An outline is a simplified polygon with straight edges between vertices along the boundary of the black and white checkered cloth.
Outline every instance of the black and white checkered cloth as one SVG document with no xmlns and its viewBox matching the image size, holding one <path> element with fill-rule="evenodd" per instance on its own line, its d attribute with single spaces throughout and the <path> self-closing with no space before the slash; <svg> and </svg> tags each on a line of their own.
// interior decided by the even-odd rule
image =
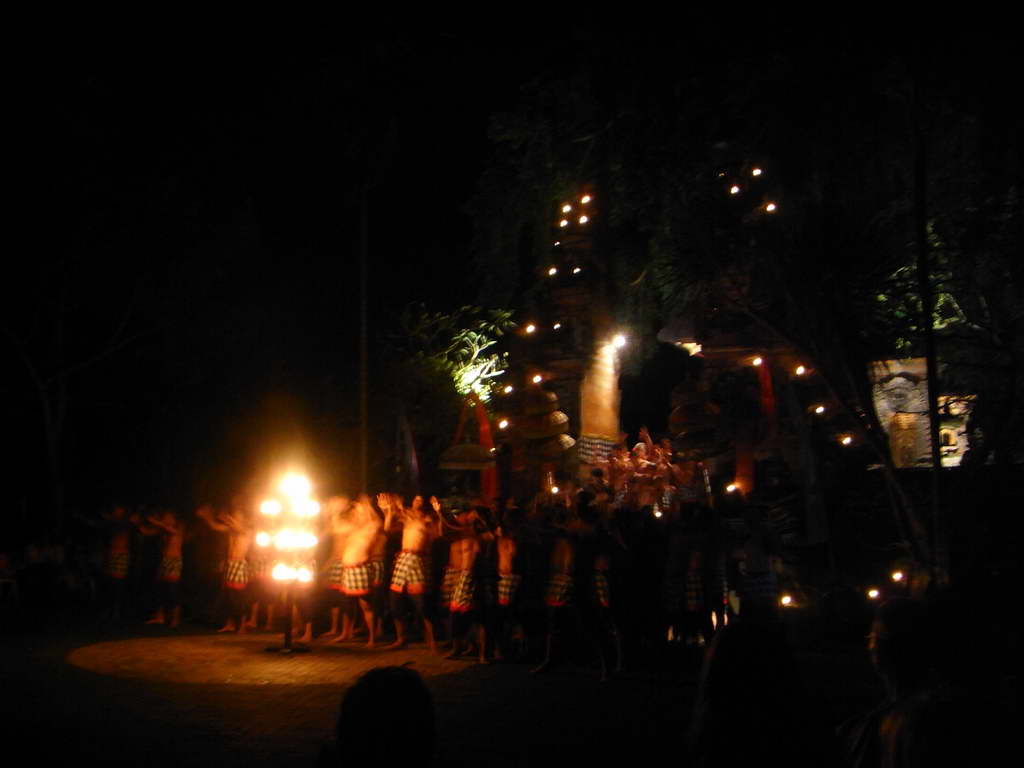
<svg viewBox="0 0 1024 768">
<path fill-rule="evenodd" d="M 439 604 L 445 608 L 449 607 L 455 583 L 460 572 L 449 565 L 446 565 L 443 574 L 440 591 Z"/>
<path fill-rule="evenodd" d="M 571 575 L 557 572 L 550 574 L 545 593 L 544 603 L 549 607 L 563 607 L 567 605 L 571 602 L 573 594 L 573 580 Z"/>
<path fill-rule="evenodd" d="M 427 581 L 427 570 L 425 560 L 421 553 L 403 550 L 399 554 L 395 562 L 390 587 L 391 591 L 398 593 L 406 591 L 410 594 L 421 594 L 426 591 Z"/>
<path fill-rule="evenodd" d="M 360 564 L 344 567 L 342 576 L 343 592 L 347 595 L 360 596 L 368 594 L 370 590 L 371 578 L 371 571 L 368 563 L 365 562 Z"/>
<path fill-rule="evenodd" d="M 499 575 L 498 586 L 498 605 L 507 606 L 511 605 L 514 600 L 519 587 L 522 581 L 522 575 L 514 573 L 504 573 Z"/>
<path fill-rule="evenodd" d="M 129 570 L 130 556 L 129 552 L 118 552 L 110 555 L 108 559 L 106 573 L 110 578 L 119 579 L 126 578 Z"/>
<path fill-rule="evenodd" d="M 616 442 L 610 439 L 588 435 L 581 435 L 577 445 L 579 461 L 588 464 L 595 464 L 606 460 Z"/>
<path fill-rule="evenodd" d="M 181 578 L 183 562 L 181 557 L 162 557 L 159 572 L 159 580 L 165 582 L 178 582 Z"/>
<path fill-rule="evenodd" d="M 340 560 L 332 560 L 328 565 L 325 577 L 325 582 L 327 587 L 338 591 L 343 591 L 343 574 L 344 566 Z"/>
<path fill-rule="evenodd" d="M 465 613 L 471 611 L 474 607 L 475 599 L 476 583 L 472 570 L 462 570 L 456 571 L 449 607 L 451 613 Z"/>
<path fill-rule="evenodd" d="M 593 597 L 596 603 L 605 608 L 610 607 L 610 586 L 607 571 L 601 570 L 595 570 L 593 573 Z"/>
<path fill-rule="evenodd" d="M 248 583 L 248 563 L 244 560 L 228 560 L 226 566 L 224 581 L 226 587 L 233 589 L 244 589 Z"/>
<path fill-rule="evenodd" d="M 370 583 L 372 588 L 378 588 L 384 583 L 386 572 L 383 558 L 377 558 L 369 561 L 368 565 L 370 570 Z"/>
</svg>

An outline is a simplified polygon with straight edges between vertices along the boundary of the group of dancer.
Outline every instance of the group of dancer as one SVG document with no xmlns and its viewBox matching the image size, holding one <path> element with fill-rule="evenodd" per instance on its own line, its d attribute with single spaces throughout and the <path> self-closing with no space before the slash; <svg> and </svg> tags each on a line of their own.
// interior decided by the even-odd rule
<svg viewBox="0 0 1024 768">
<path fill-rule="evenodd" d="M 161 538 L 160 566 L 155 569 L 155 611 L 148 621 L 173 627 L 180 624 L 183 541 L 200 526 L 224 537 L 219 573 L 222 632 L 274 629 L 276 619 L 290 622 L 298 641 L 352 642 L 363 637 L 368 647 L 401 648 L 420 635 L 428 649 L 475 657 L 478 661 L 525 656 L 529 639 L 539 640 L 539 670 L 561 655 L 559 640 L 570 634 L 596 654 L 603 676 L 622 665 L 621 625 L 640 633 L 701 643 L 739 607 L 735 588 L 743 592 L 748 609 L 776 606 L 771 531 L 751 505 L 742 508 L 743 537 L 731 540 L 710 495 L 706 472 L 699 464 L 674 462 L 670 446 L 655 445 L 644 429 L 633 451 L 620 444 L 583 484 L 567 479 L 527 501 L 446 509 L 436 497 L 405 499 L 393 493 L 328 497 L 319 516 L 319 544 L 303 562 L 309 578 L 291 582 L 291 616 L 283 616 L 285 585 L 273 577 L 274 550 L 256 543 L 258 513 L 253 503 L 239 495 L 227 507 L 200 506 L 191 525 L 171 510 L 133 515 L 120 506 L 107 516 L 110 532 L 106 572 L 116 591 L 127 575 L 133 532 Z"/>
</svg>

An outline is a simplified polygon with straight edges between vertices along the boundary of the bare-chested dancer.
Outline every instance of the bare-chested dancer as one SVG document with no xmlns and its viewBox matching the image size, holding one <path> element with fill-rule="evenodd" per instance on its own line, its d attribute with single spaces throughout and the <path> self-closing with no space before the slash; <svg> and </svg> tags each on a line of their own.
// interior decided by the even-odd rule
<svg viewBox="0 0 1024 768">
<path fill-rule="evenodd" d="M 146 623 L 151 624 L 165 624 L 171 628 L 179 627 L 181 614 L 180 595 L 180 583 L 183 565 L 182 548 L 185 535 L 185 527 L 173 510 L 166 510 L 147 518 L 139 528 L 146 535 L 154 533 L 161 535 L 161 561 L 157 577 L 158 595 L 158 606 L 154 614 Z"/>
<path fill-rule="evenodd" d="M 517 655 L 522 656 L 527 651 L 524 647 L 526 635 L 519 616 L 517 599 L 522 576 L 519 560 L 520 544 L 523 532 L 523 514 L 518 508 L 506 509 L 502 522 L 497 531 L 498 585 L 498 615 L 497 626 L 499 637 L 495 645 L 496 657 L 501 658 L 504 654 L 504 647 L 508 639 L 517 644 Z"/>
<path fill-rule="evenodd" d="M 331 628 L 327 635 L 338 636 L 339 640 L 351 639 L 352 617 L 349 610 L 350 604 L 344 597 L 343 582 L 343 557 L 348 539 L 354 527 L 351 518 L 351 500 L 345 496 L 333 496 L 326 502 L 323 520 L 325 529 L 331 535 L 331 549 L 325 573 L 325 583 L 327 590 L 327 597 L 331 607 Z M 341 626 L 339 636 L 339 617 Z"/>
<path fill-rule="evenodd" d="M 448 605 L 451 618 L 452 651 L 447 658 L 455 658 L 462 654 L 469 631 L 474 624 L 479 628 L 476 639 L 479 663 L 487 663 L 486 650 L 486 625 L 480 614 L 482 609 L 479 591 L 479 576 L 476 572 L 477 559 L 481 550 L 481 538 L 474 525 L 481 520 L 479 514 L 474 511 L 457 516 L 456 526 L 451 526 L 456 537 L 451 548 L 458 568 L 453 572 L 451 592 Z"/>
<path fill-rule="evenodd" d="M 371 595 L 370 602 L 377 625 L 376 630 L 377 637 L 382 634 L 382 620 L 388 609 L 386 567 L 387 534 L 384 529 L 383 520 L 380 513 L 371 506 L 371 510 L 380 523 L 377 533 L 370 546 L 369 553 L 369 565 L 371 577 Z"/>
<path fill-rule="evenodd" d="M 346 532 L 344 548 L 342 554 L 342 592 L 350 599 L 357 600 L 368 629 L 368 648 L 375 648 L 376 629 L 374 615 L 370 600 L 373 577 L 369 562 L 370 550 L 383 526 L 366 494 L 360 494 L 349 516 L 350 527 Z M 351 638 L 343 632 L 335 642 L 339 642 Z M 347 628 L 351 632 L 351 622 Z"/>
<path fill-rule="evenodd" d="M 380 503 L 385 512 L 385 529 L 402 527 L 402 546 L 394 566 L 391 583 L 391 609 L 396 629 L 396 640 L 389 648 L 403 648 L 407 643 L 406 622 L 403 618 L 402 593 L 406 593 L 414 608 L 414 614 L 423 620 L 425 641 L 432 652 L 436 652 L 432 620 L 425 613 L 424 594 L 429 587 L 429 556 L 433 539 L 440 534 L 440 502 L 433 496 L 430 500 L 433 514 L 424 508 L 422 496 L 415 496 L 411 507 L 405 508 L 400 497 L 381 496 Z"/>
<path fill-rule="evenodd" d="M 547 618 L 544 659 L 541 664 L 532 671 L 536 673 L 544 671 L 550 666 L 552 658 L 552 647 L 560 626 L 561 613 L 572 602 L 574 587 L 573 574 L 575 550 L 568 529 L 568 522 L 564 519 L 549 519 L 548 524 L 549 532 L 553 534 L 549 560 L 549 573 L 544 595 Z M 561 515 L 564 511 L 556 508 L 555 513 Z"/>
<path fill-rule="evenodd" d="M 242 498 L 235 498 L 229 511 L 215 517 L 211 506 L 201 506 L 196 513 L 211 529 L 228 534 L 228 553 L 223 582 L 227 599 L 227 616 L 224 626 L 217 632 L 234 632 L 245 633 L 247 629 L 246 616 L 248 612 L 246 589 L 249 581 L 247 557 L 253 538 L 253 532 Z"/>
<path fill-rule="evenodd" d="M 110 511 L 101 514 L 99 520 L 81 515 L 76 515 L 80 521 L 94 528 L 105 529 L 107 533 L 107 539 L 104 560 L 104 572 L 108 605 L 106 609 L 108 617 L 115 620 L 120 619 L 126 582 L 129 573 L 131 546 L 134 525 L 125 506 L 116 503 Z"/>
</svg>

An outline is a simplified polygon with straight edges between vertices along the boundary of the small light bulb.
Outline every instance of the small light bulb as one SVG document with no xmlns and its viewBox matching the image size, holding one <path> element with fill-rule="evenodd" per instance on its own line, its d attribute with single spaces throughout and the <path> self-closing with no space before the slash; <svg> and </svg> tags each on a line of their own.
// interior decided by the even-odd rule
<svg viewBox="0 0 1024 768">
<path fill-rule="evenodd" d="M 557 247 L 561 245 L 560 241 L 555 241 L 553 244 L 554 247 Z"/>
<path fill-rule="evenodd" d="M 738 487 L 735 483 L 731 483 L 726 486 L 726 490 L 728 493 L 732 493 L 736 491 Z"/>
<path fill-rule="evenodd" d="M 564 219 L 560 220 L 559 225 L 562 228 L 567 227 L 569 223 L 567 219 Z"/>
<path fill-rule="evenodd" d="M 626 337 L 622 334 L 617 334 L 613 339 L 613 343 L 615 347 L 620 348 L 624 347 L 626 344 Z"/>
<path fill-rule="evenodd" d="M 560 490 L 558 486 L 552 486 L 551 489 L 551 493 L 554 494 L 558 494 Z"/>
<path fill-rule="evenodd" d="M 868 598 L 873 600 L 878 598 L 880 594 L 879 589 L 873 588 L 867 591 Z"/>
<path fill-rule="evenodd" d="M 823 405 L 818 405 L 814 410 L 815 413 L 820 415 L 824 413 L 826 409 Z"/>
<path fill-rule="evenodd" d="M 271 541 L 270 535 L 266 532 L 260 531 L 262 532 L 257 533 L 256 540 L 257 545 L 261 547 L 266 547 L 270 545 Z"/>
<path fill-rule="evenodd" d="M 533 376 L 532 380 L 534 384 L 539 384 L 543 380 L 541 375 L 537 375 Z"/>
<path fill-rule="evenodd" d="M 754 168 L 751 172 L 752 176 L 758 176 L 762 175 L 762 169 L 758 168 Z"/>
<path fill-rule="evenodd" d="M 534 333 L 536 329 L 535 325 L 531 323 L 527 325 L 525 329 L 526 333 L 530 334 Z"/>
<path fill-rule="evenodd" d="M 552 265 L 546 273 L 550 276 L 554 276 L 556 275 L 558 271 L 557 267 L 553 266 Z"/>
<path fill-rule="evenodd" d="M 592 201 L 592 197 L 588 194 L 581 197 L 580 202 L 583 204 L 587 204 Z"/>
<path fill-rule="evenodd" d="M 572 269 L 572 274 L 577 274 L 581 273 L 582 269 L 580 267 L 576 267 Z"/>
<path fill-rule="evenodd" d="M 655 518 L 661 518 L 663 513 L 659 510 L 654 510 L 653 514 Z"/>
<path fill-rule="evenodd" d="M 729 190 L 730 194 L 734 195 L 739 193 L 741 188 L 737 185 L 732 185 Z"/>
<path fill-rule="evenodd" d="M 801 376 L 805 374 L 806 370 L 805 366 L 801 365 L 798 365 L 795 369 L 795 373 L 797 376 Z"/>
<path fill-rule="evenodd" d="M 787 606 L 791 605 L 793 600 L 790 595 L 783 595 L 780 600 L 780 602 L 783 606 Z"/>
<path fill-rule="evenodd" d="M 560 322 L 556 322 L 553 326 L 553 330 L 559 330 L 562 326 Z"/>
<path fill-rule="evenodd" d="M 851 444 L 852 442 L 852 437 L 850 436 L 845 436 L 841 438 L 841 444 L 845 446 Z"/>
<path fill-rule="evenodd" d="M 770 213 L 776 211 L 777 207 L 775 203 L 769 203 L 765 206 L 765 210 Z"/>
<path fill-rule="evenodd" d="M 498 426 L 500 430 L 504 430 L 508 428 L 510 422 L 506 419 L 502 419 L 498 422 Z"/>
<path fill-rule="evenodd" d="M 563 213 L 567 213 L 571 211 L 573 207 L 569 204 L 565 204 L 561 209 Z"/>
<path fill-rule="evenodd" d="M 755 366 L 759 366 L 763 364 L 763 360 L 762 358 L 758 356 L 753 358 L 752 363 Z"/>
<path fill-rule="evenodd" d="M 891 577 L 894 582 L 901 582 L 904 578 L 904 573 L 898 570 L 891 573 Z"/>
<path fill-rule="evenodd" d="M 580 216 L 578 220 L 580 224 L 585 224 L 589 221 L 589 217 L 585 215 L 581 216 Z"/>
<path fill-rule="evenodd" d="M 513 386 L 511 385 L 506 385 L 503 390 L 505 394 L 511 394 L 514 390 Z"/>
</svg>

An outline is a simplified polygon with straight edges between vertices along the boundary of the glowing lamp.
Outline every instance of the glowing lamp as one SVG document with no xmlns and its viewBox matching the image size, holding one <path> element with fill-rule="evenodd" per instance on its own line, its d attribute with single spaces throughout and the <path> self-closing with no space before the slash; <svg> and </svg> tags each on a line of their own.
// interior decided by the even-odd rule
<svg viewBox="0 0 1024 768">
<path fill-rule="evenodd" d="M 842 445 L 847 446 L 851 444 L 853 440 L 851 436 L 847 435 L 842 437 L 840 441 Z"/>
<path fill-rule="evenodd" d="M 680 345 L 688 352 L 689 356 L 694 356 L 702 351 L 702 345 L 697 342 L 685 342 Z"/>
<path fill-rule="evenodd" d="M 560 241 L 555 241 L 553 244 L 554 247 L 560 246 L 561 245 Z"/>
<path fill-rule="evenodd" d="M 891 579 L 895 582 L 899 582 L 903 581 L 904 577 L 904 573 L 898 570 L 891 573 Z"/>
<path fill-rule="evenodd" d="M 559 223 L 559 227 L 563 228 L 568 226 L 569 223 L 567 219 L 561 219 Z"/>
<path fill-rule="evenodd" d="M 577 274 L 581 273 L 582 269 L 580 267 L 576 267 L 572 269 L 572 274 Z"/>
<path fill-rule="evenodd" d="M 565 204 L 561 209 L 563 213 L 567 213 L 571 211 L 573 207 L 569 204 Z"/>
<path fill-rule="evenodd" d="M 531 334 L 535 332 L 536 328 L 536 326 L 535 325 L 531 323 L 526 326 L 525 331 L 527 334 Z"/>
<path fill-rule="evenodd" d="M 791 606 L 793 603 L 793 597 L 787 594 L 781 596 L 780 601 L 781 606 Z"/>
<path fill-rule="evenodd" d="M 767 212 L 771 213 L 776 211 L 778 206 L 774 203 L 768 203 L 765 207 L 766 212 Z"/>
<path fill-rule="evenodd" d="M 553 330 L 559 330 L 562 326 L 560 322 L 556 322 L 553 326 Z"/>
<path fill-rule="evenodd" d="M 592 197 L 588 194 L 581 197 L 580 202 L 583 204 L 587 204 L 592 201 Z"/>
<path fill-rule="evenodd" d="M 663 513 L 659 510 L 655 510 L 654 509 L 653 514 L 655 518 L 661 518 Z"/>
<path fill-rule="evenodd" d="M 268 516 L 275 516 L 281 513 L 281 504 L 275 500 L 267 500 L 262 503 L 260 507 L 261 513 Z"/>
<path fill-rule="evenodd" d="M 616 348 L 623 348 L 626 344 L 626 337 L 622 334 L 617 334 L 613 339 L 613 343 Z"/>
<path fill-rule="evenodd" d="M 803 365 L 799 365 L 794 369 L 794 373 L 798 376 L 801 376 L 805 374 L 807 369 Z"/>
<path fill-rule="evenodd" d="M 757 356 L 758 357 L 754 357 L 752 361 L 751 361 L 754 366 L 759 366 L 763 364 L 763 360 L 761 357 Z"/>
<path fill-rule="evenodd" d="M 558 486 L 552 486 L 551 489 L 551 493 L 554 494 L 558 494 L 560 490 Z"/>
<path fill-rule="evenodd" d="M 539 374 L 532 376 L 532 381 L 534 384 L 538 384 L 542 382 L 543 378 L 540 374 Z"/>
<path fill-rule="evenodd" d="M 320 511 L 320 504 L 316 501 L 312 499 L 302 499 L 296 506 L 296 513 L 302 517 L 314 517 L 318 515 Z"/>
<path fill-rule="evenodd" d="M 754 168 L 751 172 L 751 175 L 756 177 L 762 175 L 762 169 L 758 168 Z"/>
<path fill-rule="evenodd" d="M 272 576 L 275 580 L 282 581 L 287 581 L 295 578 L 295 570 L 282 563 L 279 564 L 275 565 L 272 571 Z"/>
<path fill-rule="evenodd" d="M 585 224 L 589 221 L 589 217 L 585 215 L 579 217 L 578 222 L 581 224 Z"/>
<path fill-rule="evenodd" d="M 504 394 L 511 394 L 514 390 L 513 386 L 511 385 L 506 385 L 503 390 Z"/>
<path fill-rule="evenodd" d="M 878 598 L 880 594 L 879 590 L 876 588 L 872 588 L 867 591 L 867 598 L 874 600 Z"/>
<path fill-rule="evenodd" d="M 266 547 L 270 545 L 271 541 L 270 535 L 266 532 L 260 531 L 256 536 L 256 544 L 260 547 Z"/>
<path fill-rule="evenodd" d="M 731 483 L 726 486 L 726 493 L 735 493 L 738 489 L 738 485 L 734 483 Z"/>
<path fill-rule="evenodd" d="M 498 423 L 498 427 L 501 431 L 507 429 L 509 425 L 509 421 L 506 419 L 501 419 Z"/>
<path fill-rule="evenodd" d="M 740 192 L 740 188 L 738 185 L 734 185 L 730 187 L 729 192 L 734 195 L 739 193 Z"/>
<path fill-rule="evenodd" d="M 553 276 L 557 275 L 558 271 L 557 267 L 553 266 L 548 269 L 547 273 L 549 276 Z"/>
<path fill-rule="evenodd" d="M 313 577 L 311 571 L 307 568 L 302 568 L 297 569 L 295 578 L 300 582 L 307 583 L 311 582 Z"/>
<path fill-rule="evenodd" d="M 819 405 L 814 408 L 814 412 L 819 415 L 824 413 L 826 409 L 824 405 Z"/>
</svg>

